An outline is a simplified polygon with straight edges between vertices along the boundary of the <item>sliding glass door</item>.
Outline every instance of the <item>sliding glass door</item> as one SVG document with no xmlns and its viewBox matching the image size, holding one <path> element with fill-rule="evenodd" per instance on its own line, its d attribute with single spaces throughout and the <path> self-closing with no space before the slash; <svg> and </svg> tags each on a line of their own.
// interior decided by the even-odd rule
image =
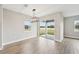
<svg viewBox="0 0 79 59">
<path fill-rule="evenodd" d="M 54 20 L 48 20 L 46 21 L 40 21 L 40 36 L 45 38 L 52 39 L 54 38 L 55 34 L 55 24 Z"/>
<path fill-rule="evenodd" d="M 46 30 L 45 25 L 46 25 L 45 21 L 40 21 L 40 36 L 45 37 L 46 31 L 45 33 Z"/>
<path fill-rule="evenodd" d="M 54 20 L 48 20 L 50 21 L 46 21 L 46 26 L 47 24 L 46 31 L 47 31 L 46 36 L 47 38 L 52 39 L 54 38 L 55 30 L 55 26 L 54 28 L 55 24 Z"/>
</svg>

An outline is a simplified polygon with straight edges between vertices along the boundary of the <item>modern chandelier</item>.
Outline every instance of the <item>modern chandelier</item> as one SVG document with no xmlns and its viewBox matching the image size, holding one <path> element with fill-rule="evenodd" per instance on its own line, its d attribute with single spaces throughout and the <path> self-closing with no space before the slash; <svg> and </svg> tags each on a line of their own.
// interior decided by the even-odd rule
<svg viewBox="0 0 79 59">
<path fill-rule="evenodd" d="M 36 16 L 36 9 L 34 9 L 33 8 L 32 13 L 33 11 L 32 22 L 38 22 L 39 19 L 40 18 Z"/>
<path fill-rule="evenodd" d="M 37 17 L 36 10 L 37 9 L 32 9 L 33 16 L 29 19 L 33 20 L 30 22 L 38 22 L 39 21 L 39 17 Z M 24 4 L 24 7 L 27 8 L 29 6 L 26 4 Z"/>
</svg>

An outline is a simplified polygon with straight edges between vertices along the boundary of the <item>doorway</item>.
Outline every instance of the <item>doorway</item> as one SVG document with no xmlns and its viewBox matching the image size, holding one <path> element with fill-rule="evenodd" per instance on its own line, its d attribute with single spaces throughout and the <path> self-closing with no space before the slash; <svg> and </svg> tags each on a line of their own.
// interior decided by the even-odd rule
<svg viewBox="0 0 79 59">
<path fill-rule="evenodd" d="M 42 37 L 49 39 L 54 39 L 55 37 L 55 24 L 54 20 L 48 20 L 44 21 L 40 21 L 40 25 L 39 36 Z"/>
</svg>

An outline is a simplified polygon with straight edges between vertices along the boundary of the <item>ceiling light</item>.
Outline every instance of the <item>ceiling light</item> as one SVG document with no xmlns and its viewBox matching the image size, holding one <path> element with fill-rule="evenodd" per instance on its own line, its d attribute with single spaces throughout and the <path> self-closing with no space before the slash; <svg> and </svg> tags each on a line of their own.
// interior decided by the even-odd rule
<svg viewBox="0 0 79 59">
<path fill-rule="evenodd" d="M 32 22 L 37 22 L 39 18 L 39 17 L 36 16 L 36 9 L 34 9 L 33 8 L 32 13 L 33 11 Z"/>
</svg>

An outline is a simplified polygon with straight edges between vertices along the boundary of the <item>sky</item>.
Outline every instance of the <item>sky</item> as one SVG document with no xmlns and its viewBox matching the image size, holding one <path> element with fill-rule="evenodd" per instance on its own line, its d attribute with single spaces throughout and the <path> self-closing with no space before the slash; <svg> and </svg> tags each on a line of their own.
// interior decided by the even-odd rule
<svg viewBox="0 0 79 59">
<path fill-rule="evenodd" d="M 55 25 L 55 22 L 48 22 L 47 24 L 48 26 L 53 25 Z M 45 22 L 42 22 L 41 20 L 40 25 L 41 26 L 45 26 Z"/>
<path fill-rule="evenodd" d="M 24 21 L 24 25 L 28 25 L 31 26 L 31 22 L 29 21 Z M 47 24 L 48 26 L 53 25 L 55 25 L 55 22 L 48 22 Z M 44 22 L 40 21 L 40 26 L 45 26 L 45 23 L 47 22 Z"/>
<path fill-rule="evenodd" d="M 75 24 L 79 23 L 79 20 L 77 20 L 76 19 Z"/>
<path fill-rule="evenodd" d="M 30 21 L 26 21 L 25 19 L 24 24 L 24 25 L 28 25 L 31 26 L 31 22 Z"/>
</svg>

